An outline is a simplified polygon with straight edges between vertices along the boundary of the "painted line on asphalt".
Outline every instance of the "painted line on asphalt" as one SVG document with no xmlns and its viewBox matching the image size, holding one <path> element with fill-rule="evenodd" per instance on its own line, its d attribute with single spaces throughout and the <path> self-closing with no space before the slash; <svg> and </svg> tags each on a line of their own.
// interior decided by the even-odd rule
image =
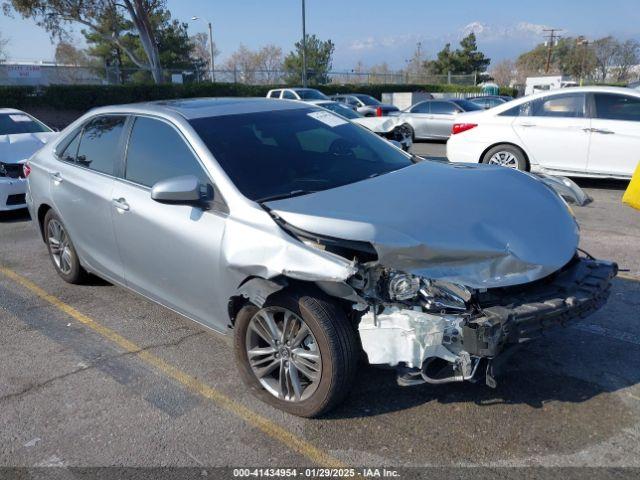
<svg viewBox="0 0 640 480">
<path fill-rule="evenodd" d="M 640 346 L 640 336 L 631 333 L 608 328 L 593 324 L 579 324 L 572 325 L 571 328 L 608 338 Z"/>
<path fill-rule="evenodd" d="M 640 276 L 638 276 L 624 272 L 619 272 L 616 277 L 623 279 L 638 282 L 640 282 Z"/>
<path fill-rule="evenodd" d="M 5 267 L 0 267 L 0 272 L 61 311 L 105 338 L 116 344 L 122 349 L 135 355 L 158 370 L 191 390 L 212 401 L 225 410 L 290 448 L 293 451 L 299 453 L 318 465 L 331 468 L 345 468 L 346 464 L 263 416 L 236 402 L 228 396 L 165 361 L 107 327 L 97 322 L 56 297 L 48 293 L 31 281 L 10 269 Z"/>
</svg>

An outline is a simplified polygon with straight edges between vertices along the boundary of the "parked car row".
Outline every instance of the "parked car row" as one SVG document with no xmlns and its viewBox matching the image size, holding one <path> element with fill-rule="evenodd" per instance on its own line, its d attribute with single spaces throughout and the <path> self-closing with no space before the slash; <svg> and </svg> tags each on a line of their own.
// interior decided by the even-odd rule
<svg viewBox="0 0 640 480">
<path fill-rule="evenodd" d="M 567 204 L 538 178 L 494 165 L 458 165 L 421 159 L 402 150 L 350 120 L 333 104 L 318 105 L 300 101 L 276 101 L 272 99 L 189 99 L 105 107 L 87 112 L 32 156 L 27 165 L 27 204 L 57 273 L 68 283 L 81 283 L 89 272 L 136 292 L 215 331 L 232 334 L 240 376 L 260 399 L 295 415 L 318 416 L 337 405 L 349 391 L 365 357 L 372 364 L 396 368 L 400 385 L 479 381 L 495 387 L 501 361 L 517 345 L 591 314 L 606 302 L 618 266 L 580 254 L 578 226 Z M 567 331 L 567 352 L 575 340 Z"/>
</svg>

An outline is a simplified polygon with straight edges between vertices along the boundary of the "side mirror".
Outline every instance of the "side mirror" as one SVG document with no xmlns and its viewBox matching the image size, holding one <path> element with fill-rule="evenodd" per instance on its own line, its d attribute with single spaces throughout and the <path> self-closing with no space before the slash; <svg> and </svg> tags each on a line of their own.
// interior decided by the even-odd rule
<svg viewBox="0 0 640 480">
<path fill-rule="evenodd" d="M 167 179 L 159 181 L 152 187 L 151 194 L 152 199 L 160 203 L 194 205 L 199 205 L 203 200 L 207 200 L 207 195 L 201 194 L 201 186 L 198 178 L 192 175 L 187 175 Z"/>
</svg>

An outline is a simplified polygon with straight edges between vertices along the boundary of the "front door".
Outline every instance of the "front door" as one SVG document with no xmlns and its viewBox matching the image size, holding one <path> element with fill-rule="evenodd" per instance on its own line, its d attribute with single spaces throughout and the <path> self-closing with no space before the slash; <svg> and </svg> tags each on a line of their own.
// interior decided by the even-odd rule
<svg viewBox="0 0 640 480">
<path fill-rule="evenodd" d="M 530 102 L 525 109 L 521 107 L 521 115 L 514 120 L 513 128 L 523 143 L 533 163 L 538 163 L 542 168 L 566 172 L 586 172 L 589 147 L 591 122 L 586 113 L 586 95 L 582 93 L 565 93 L 547 96 Z M 522 115 L 526 109 L 529 115 Z"/>
<path fill-rule="evenodd" d="M 592 130 L 589 157 L 587 169 L 588 173 L 631 177 L 640 160 L 640 98 L 634 96 L 609 93 L 594 93 L 594 114 L 591 125 Z"/>
<path fill-rule="evenodd" d="M 184 175 L 196 175 L 204 185 L 212 183 L 195 154 L 176 128 L 163 120 L 140 116 L 134 120 L 127 151 L 124 178 L 114 181 L 112 214 L 118 246 L 125 268 L 126 284 L 148 297 L 219 331 L 223 331 L 227 321 L 221 313 L 226 306 L 216 304 L 219 281 L 219 255 L 227 214 L 214 208 L 206 211 L 196 206 L 164 204 L 154 201 L 150 194 L 151 187 L 158 181 Z"/>
</svg>

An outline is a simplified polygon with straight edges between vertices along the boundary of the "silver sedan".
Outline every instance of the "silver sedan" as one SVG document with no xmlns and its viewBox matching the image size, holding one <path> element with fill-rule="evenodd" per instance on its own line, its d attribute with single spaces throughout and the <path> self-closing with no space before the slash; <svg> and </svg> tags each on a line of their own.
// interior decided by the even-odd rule
<svg viewBox="0 0 640 480">
<path fill-rule="evenodd" d="M 481 107 L 467 100 L 461 99 L 439 100 L 434 99 L 417 103 L 400 113 L 400 117 L 403 123 L 410 127 L 413 135 L 413 139 L 448 139 L 451 134 L 451 130 L 458 114 L 469 111 L 483 110 Z"/>
<path fill-rule="evenodd" d="M 80 283 L 91 273 L 136 292 L 218 332 L 232 334 L 240 376 L 254 393 L 273 406 L 300 416 L 321 416 L 347 395 L 364 357 L 372 364 L 396 367 L 401 385 L 482 380 L 494 386 L 498 364 L 492 363 L 501 352 L 541 334 L 542 330 L 586 316 L 605 303 L 617 265 L 578 255 L 578 227 L 565 202 L 536 178 L 510 169 L 483 165 L 465 166 L 426 161 L 404 152 L 378 136 L 329 111 L 308 104 L 270 99 L 193 99 L 100 108 L 87 113 L 29 160 L 27 203 L 58 275 L 67 282 Z M 568 352 L 575 340 L 566 334 Z"/>
</svg>

